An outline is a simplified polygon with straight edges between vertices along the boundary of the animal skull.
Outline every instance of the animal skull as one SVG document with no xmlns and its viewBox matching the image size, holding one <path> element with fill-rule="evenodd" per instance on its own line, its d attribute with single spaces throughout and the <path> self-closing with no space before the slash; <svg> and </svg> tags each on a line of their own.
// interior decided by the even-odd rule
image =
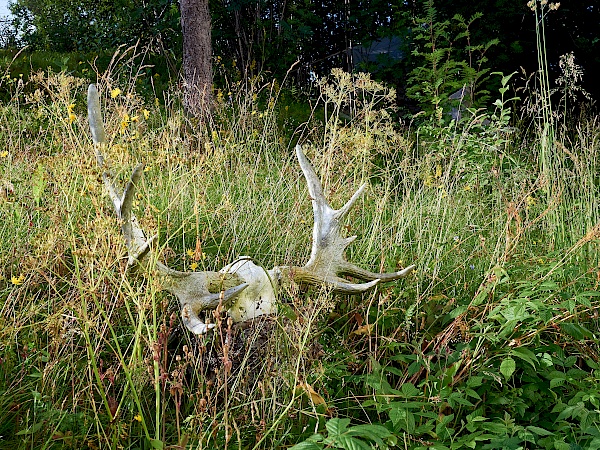
<svg viewBox="0 0 600 450">
<path fill-rule="evenodd" d="M 123 193 L 115 186 L 112 175 L 105 167 L 105 160 L 101 150 L 107 143 L 101 113 L 99 96 L 96 86 L 91 84 L 88 90 L 88 117 L 98 165 L 104 170 L 103 179 L 117 216 L 122 222 L 122 231 L 128 251 L 128 262 L 130 266 L 141 265 L 155 269 L 163 277 L 163 288 L 177 297 L 180 303 L 183 323 L 193 334 L 204 334 L 215 325 L 204 323 L 199 316 L 200 311 L 217 308 L 220 303 L 228 308 L 228 313 L 236 323 L 277 312 L 277 287 L 293 284 L 325 286 L 336 293 L 355 294 L 370 290 L 379 283 L 391 281 L 407 276 L 416 266 L 412 265 L 398 272 L 386 273 L 372 273 L 345 260 L 345 250 L 357 236 L 344 237 L 340 231 L 342 220 L 364 191 L 366 184 L 362 185 L 344 206 L 338 210 L 334 210 L 325 199 L 321 183 L 300 145 L 296 145 L 296 154 L 307 182 L 313 208 L 314 220 L 311 257 L 304 266 L 278 266 L 268 271 L 254 264 L 250 257 L 242 257 L 217 272 L 180 272 L 170 268 L 150 257 L 152 238 L 147 239 L 132 211 L 132 205 L 136 187 L 143 172 L 143 164 L 135 168 Z M 352 283 L 341 277 L 347 275 L 366 282 Z"/>
</svg>

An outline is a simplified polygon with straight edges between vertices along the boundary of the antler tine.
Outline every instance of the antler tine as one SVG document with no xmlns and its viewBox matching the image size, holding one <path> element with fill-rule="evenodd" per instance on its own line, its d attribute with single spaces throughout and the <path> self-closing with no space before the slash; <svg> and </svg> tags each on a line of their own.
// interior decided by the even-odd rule
<svg viewBox="0 0 600 450">
<path fill-rule="evenodd" d="M 367 183 L 363 183 L 359 188 L 353 195 L 346 203 L 343 207 L 336 211 L 334 216 L 336 220 L 342 220 L 346 216 L 350 209 L 354 204 L 362 195 L 367 186 Z"/>
<path fill-rule="evenodd" d="M 181 304 L 183 322 L 192 333 L 202 334 L 214 326 L 203 323 L 197 314 L 204 309 L 215 309 L 220 302 L 226 307 L 249 286 L 237 274 L 212 272 L 181 272 L 171 269 L 147 256 L 150 251 L 150 244 L 154 238 L 147 239 L 132 209 L 137 185 L 143 173 L 144 165 L 140 164 L 135 167 L 122 195 L 114 183 L 112 175 L 106 169 L 103 174 L 103 180 L 113 204 L 117 216 L 122 222 L 122 231 L 128 252 L 128 265 L 143 263 L 158 271 L 162 275 L 164 289 L 176 296 Z M 105 161 L 102 148 L 107 142 L 102 117 L 98 91 L 95 85 L 91 84 L 88 89 L 88 118 L 95 149 L 96 158 L 99 166 L 104 169 Z"/>
<path fill-rule="evenodd" d="M 313 241 L 310 259 L 303 268 L 293 267 L 293 280 L 309 285 L 322 284 L 329 286 L 335 291 L 341 293 L 358 293 L 371 289 L 381 281 L 392 281 L 406 276 L 415 268 L 414 264 L 400 271 L 391 273 L 376 273 L 366 270 L 346 261 L 344 254 L 349 244 L 355 240 L 357 236 L 343 237 L 340 231 L 340 222 L 364 192 L 367 183 L 362 185 L 344 205 L 338 210 L 334 210 L 327 201 L 323 193 L 322 185 L 314 170 L 313 166 L 303 152 L 301 146 L 297 144 L 296 152 L 300 165 L 306 179 L 314 213 Z M 350 283 L 339 275 L 347 275 L 369 282 L 365 283 Z"/>
<path fill-rule="evenodd" d="M 95 84 L 90 84 L 88 88 L 87 102 L 88 114 L 88 121 L 90 126 L 93 142 L 96 144 L 106 144 L 106 136 L 101 113 L 101 109 L 98 91 Z M 96 155 L 99 165 L 102 166 L 104 162 L 103 156 L 100 151 L 96 148 Z"/>
</svg>

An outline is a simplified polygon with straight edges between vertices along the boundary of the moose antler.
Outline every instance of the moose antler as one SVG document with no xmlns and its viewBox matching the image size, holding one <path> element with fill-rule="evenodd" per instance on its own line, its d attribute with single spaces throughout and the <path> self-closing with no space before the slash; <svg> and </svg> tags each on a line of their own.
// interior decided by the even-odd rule
<svg viewBox="0 0 600 450">
<path fill-rule="evenodd" d="M 198 313 L 206 309 L 215 309 L 220 302 L 227 306 L 249 285 L 235 273 L 219 272 L 180 272 L 167 267 L 150 256 L 151 243 L 154 238 L 147 239 L 132 211 L 132 206 L 136 188 L 143 170 L 143 165 L 137 165 L 122 195 L 114 184 L 112 174 L 106 169 L 103 174 L 104 183 L 111 199 L 117 216 L 121 221 L 121 226 L 129 257 L 128 266 L 142 264 L 158 271 L 163 276 L 163 288 L 177 297 L 181 305 L 183 321 L 187 328 L 194 333 L 202 334 L 215 325 L 206 324 L 199 318 Z M 88 117 L 98 165 L 103 169 L 105 164 L 102 148 L 107 144 L 101 112 L 98 92 L 95 85 L 91 84 L 88 89 Z"/>
<path fill-rule="evenodd" d="M 229 308 L 228 312 L 235 322 L 245 321 L 259 316 L 276 312 L 276 286 L 290 284 L 325 286 L 337 293 L 354 294 L 363 292 L 372 288 L 380 282 L 392 281 L 406 276 L 415 268 L 414 264 L 398 272 L 386 273 L 373 273 L 348 262 L 344 255 L 346 249 L 357 237 L 343 237 L 340 230 L 341 221 L 365 190 L 366 184 L 362 185 L 346 204 L 338 210 L 334 210 L 325 199 L 321 183 L 300 145 L 296 145 L 296 154 L 307 182 L 314 213 L 314 222 L 311 257 L 304 267 L 280 266 L 268 271 L 254 264 L 250 257 L 242 257 L 217 272 L 180 272 L 169 268 L 151 256 L 151 244 L 154 238 L 147 239 L 132 211 L 132 205 L 136 187 L 143 171 L 143 165 L 138 165 L 134 170 L 122 194 L 118 190 L 109 171 L 104 171 L 103 178 L 117 216 L 122 222 L 121 226 L 129 256 L 128 266 L 142 265 L 159 273 L 163 278 L 163 287 L 179 299 L 184 323 L 189 330 L 197 334 L 203 334 L 215 325 L 203 323 L 197 314 L 203 310 L 216 308 L 220 303 Z M 92 83 L 88 90 L 88 115 L 98 164 L 103 170 L 105 164 L 102 149 L 107 143 L 102 119 L 97 88 Z M 364 283 L 353 283 L 341 277 L 345 275 L 364 281 Z"/>
<path fill-rule="evenodd" d="M 308 159 L 303 152 L 301 146 L 296 145 L 296 154 L 307 182 L 309 194 L 311 198 L 314 216 L 314 222 L 312 238 L 312 248 L 310 258 L 305 267 L 291 267 L 279 269 L 283 275 L 286 271 L 296 283 L 308 285 L 323 285 L 329 287 L 335 293 L 354 294 L 363 292 L 372 288 L 380 282 L 392 281 L 407 276 L 416 267 L 412 265 L 398 272 L 386 273 L 374 273 L 359 267 L 347 261 L 344 256 L 346 248 L 355 240 L 357 236 L 343 237 L 340 231 L 341 222 L 355 202 L 360 198 L 366 187 L 366 183 L 361 186 L 344 206 L 338 210 L 334 210 L 325 199 L 321 183 Z M 362 283 L 350 283 L 340 275 L 346 275 L 368 282 Z"/>
</svg>

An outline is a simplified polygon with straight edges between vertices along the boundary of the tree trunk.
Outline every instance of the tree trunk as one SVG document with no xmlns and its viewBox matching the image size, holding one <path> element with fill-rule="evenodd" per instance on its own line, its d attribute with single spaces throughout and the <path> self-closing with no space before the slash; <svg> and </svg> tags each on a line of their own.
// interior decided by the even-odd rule
<svg viewBox="0 0 600 450">
<path fill-rule="evenodd" d="M 212 77 L 212 61 L 211 22 L 208 0 L 180 0 L 180 9 L 183 38 L 184 101 L 184 105 L 189 113 L 199 118 L 206 118 L 210 113 Z"/>
</svg>

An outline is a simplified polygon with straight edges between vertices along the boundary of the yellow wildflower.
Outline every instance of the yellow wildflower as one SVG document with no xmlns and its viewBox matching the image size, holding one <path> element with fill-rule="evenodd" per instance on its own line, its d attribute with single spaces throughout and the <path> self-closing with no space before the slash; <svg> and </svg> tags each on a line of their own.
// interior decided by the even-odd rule
<svg viewBox="0 0 600 450">
<path fill-rule="evenodd" d="M 7 150 L 3 150 L 5 151 L 0 152 L 0 157 L 5 158 L 8 156 L 9 152 Z"/>
<path fill-rule="evenodd" d="M 26 277 L 22 274 L 20 274 L 19 277 L 13 276 L 11 278 L 11 283 L 16 286 L 22 284 L 25 278 Z"/>
<path fill-rule="evenodd" d="M 113 99 L 117 97 L 122 93 L 121 89 L 117 88 L 116 88 L 112 90 L 111 91 L 111 98 L 113 98 Z"/>
<path fill-rule="evenodd" d="M 428 187 L 432 187 L 434 184 L 434 177 L 430 174 L 431 175 L 427 175 L 424 181 L 425 186 Z"/>
<path fill-rule="evenodd" d="M 197 269 L 198 265 L 195 261 L 194 263 L 191 264 L 190 267 L 192 271 L 195 271 Z"/>
<path fill-rule="evenodd" d="M 130 122 L 130 117 L 126 112 L 121 122 L 120 129 L 121 127 L 120 132 L 123 133 L 128 126 Z"/>
<path fill-rule="evenodd" d="M 526 202 L 526 207 L 528 208 L 536 204 L 536 200 L 535 198 L 531 196 L 527 196 L 525 200 Z"/>
<path fill-rule="evenodd" d="M 188 249 L 186 252 L 186 253 L 191 259 L 194 256 L 195 252 L 193 249 Z"/>
<path fill-rule="evenodd" d="M 145 109 L 144 109 L 141 111 L 143 115 L 145 120 L 147 120 L 149 118 L 150 114 L 149 110 Z"/>
<path fill-rule="evenodd" d="M 136 414 L 138 415 L 134 416 L 134 420 L 139 421 L 137 422 L 142 422 L 142 418 L 140 414 Z"/>
</svg>

